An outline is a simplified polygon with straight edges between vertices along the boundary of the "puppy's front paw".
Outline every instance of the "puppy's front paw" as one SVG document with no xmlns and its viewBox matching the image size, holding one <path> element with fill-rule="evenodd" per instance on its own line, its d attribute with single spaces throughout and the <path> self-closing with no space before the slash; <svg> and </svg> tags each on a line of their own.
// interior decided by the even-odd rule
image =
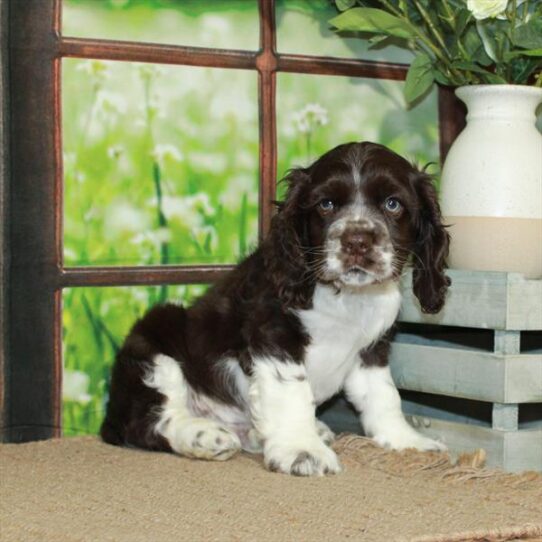
<svg viewBox="0 0 542 542">
<path fill-rule="evenodd" d="M 379 445 L 386 448 L 396 450 L 402 450 L 412 448 L 422 451 L 446 451 L 447 447 L 443 443 L 424 436 L 420 434 L 408 426 L 399 430 L 378 434 L 373 437 L 373 440 Z"/>
<path fill-rule="evenodd" d="M 325 445 L 319 438 L 315 438 L 314 441 L 303 445 L 295 444 L 290 445 L 284 443 L 266 444 L 265 449 L 264 458 L 266 467 L 271 471 L 284 473 L 299 476 L 321 476 L 325 474 L 334 474 L 341 471 L 341 467 L 335 452 Z"/>
</svg>

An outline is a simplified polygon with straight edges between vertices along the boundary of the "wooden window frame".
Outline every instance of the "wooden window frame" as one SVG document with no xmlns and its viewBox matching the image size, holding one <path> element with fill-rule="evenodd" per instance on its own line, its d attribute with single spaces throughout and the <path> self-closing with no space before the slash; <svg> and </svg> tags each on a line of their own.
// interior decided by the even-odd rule
<svg viewBox="0 0 542 542">
<path fill-rule="evenodd" d="M 215 281 L 232 267 L 228 265 L 100 267 L 64 267 L 62 254 L 63 234 L 63 188 L 60 77 L 61 60 L 68 57 L 252 70 L 258 73 L 259 127 L 259 239 L 268 231 L 273 211 L 272 201 L 275 196 L 277 164 L 276 121 L 276 74 L 280 72 L 405 80 L 407 65 L 393 63 L 278 53 L 276 49 L 275 0 L 259 0 L 260 42 L 258 51 L 246 51 L 106 40 L 63 37 L 61 33 L 61 0 L 10 0 L 1 4 L 0 19 L 2 34 L 0 135 L 4 136 L 1 155 L 0 214 L 5 227 L 0 230 L 0 247 L 3 262 L 0 268 L 0 297 L 3 341 L 0 350 L 0 425 L 2 441 L 20 442 L 61 436 L 61 392 L 62 369 L 61 300 L 63 288 L 82 286 L 119 286 L 205 283 Z M 439 89 L 439 118 L 441 159 L 464 124 L 464 112 L 450 89 Z"/>
</svg>

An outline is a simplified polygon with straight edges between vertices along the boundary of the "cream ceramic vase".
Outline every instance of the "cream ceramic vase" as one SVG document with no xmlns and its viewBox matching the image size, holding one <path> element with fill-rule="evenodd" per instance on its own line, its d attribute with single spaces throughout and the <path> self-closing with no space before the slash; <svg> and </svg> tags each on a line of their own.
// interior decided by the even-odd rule
<svg viewBox="0 0 542 542">
<path fill-rule="evenodd" d="M 542 278 L 542 137 L 535 125 L 535 112 L 542 99 L 542 88 L 516 85 L 474 85 L 457 88 L 456 95 L 468 106 L 467 125 L 452 145 L 443 167 L 441 185 L 441 204 L 446 223 L 451 225 L 450 232 L 452 239 L 449 262 L 450 267 L 459 269 L 518 272 L 530 278 Z"/>
</svg>

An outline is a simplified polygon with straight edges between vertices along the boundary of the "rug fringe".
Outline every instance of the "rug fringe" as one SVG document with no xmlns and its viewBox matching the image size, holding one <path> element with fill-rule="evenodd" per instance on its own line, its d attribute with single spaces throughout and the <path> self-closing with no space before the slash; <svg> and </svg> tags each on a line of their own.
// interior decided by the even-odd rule
<svg viewBox="0 0 542 542">
<path fill-rule="evenodd" d="M 496 468 L 485 468 L 486 453 L 482 448 L 470 453 L 463 453 L 453 462 L 448 452 L 423 452 L 413 449 L 409 449 L 401 451 L 391 451 L 382 448 L 369 438 L 349 433 L 339 434 L 334 446 L 335 451 L 359 464 L 366 465 L 389 474 L 401 477 L 412 477 L 422 473 L 428 473 L 438 475 L 445 483 L 461 483 L 472 480 L 479 482 L 496 481 L 505 486 L 519 489 L 524 485 L 531 485 L 535 483 L 540 483 L 542 498 L 542 473 L 528 471 L 518 474 L 508 473 Z"/>
<path fill-rule="evenodd" d="M 527 525 L 487 530 L 479 530 L 443 535 L 430 535 L 408 539 L 397 539 L 397 542 L 498 542 L 527 541 L 534 542 L 542 536 L 542 524 L 531 524 Z"/>
</svg>

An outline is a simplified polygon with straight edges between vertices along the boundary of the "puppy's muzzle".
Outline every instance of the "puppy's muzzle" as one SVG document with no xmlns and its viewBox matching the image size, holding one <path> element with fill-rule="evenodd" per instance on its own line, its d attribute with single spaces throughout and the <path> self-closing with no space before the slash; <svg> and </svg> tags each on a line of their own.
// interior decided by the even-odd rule
<svg viewBox="0 0 542 542">
<path fill-rule="evenodd" d="M 383 226 L 375 222 L 368 220 L 358 220 L 347 223 L 340 237 L 340 241 L 343 265 L 346 270 L 359 268 L 366 269 L 376 263 L 377 255 L 375 250 L 380 248 L 385 236 L 385 234 Z"/>
</svg>

